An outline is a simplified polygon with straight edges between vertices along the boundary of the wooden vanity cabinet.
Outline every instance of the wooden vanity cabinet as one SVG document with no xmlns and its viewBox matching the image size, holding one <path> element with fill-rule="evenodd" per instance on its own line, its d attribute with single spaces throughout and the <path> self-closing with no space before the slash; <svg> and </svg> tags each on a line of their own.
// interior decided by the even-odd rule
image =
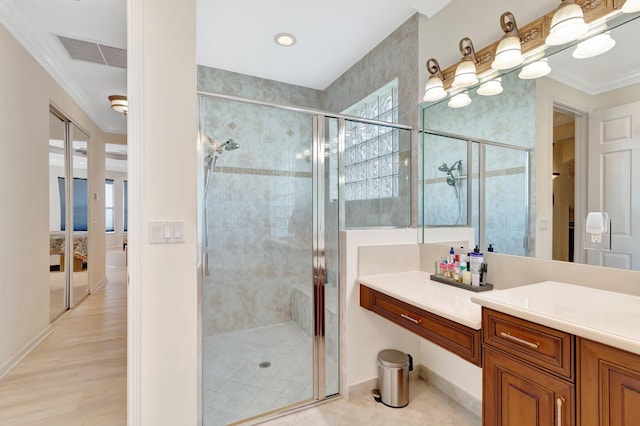
<svg viewBox="0 0 640 426">
<path fill-rule="evenodd" d="M 426 311 L 417 307 L 360 284 L 360 306 L 377 314 L 425 338 L 470 362 L 477 366 L 481 366 L 480 353 L 480 330 L 476 330 Z"/>
<path fill-rule="evenodd" d="M 574 384 L 550 374 L 521 361 L 510 355 L 485 347 L 483 351 L 483 425 L 526 426 L 574 425 Z"/>
<path fill-rule="evenodd" d="M 640 356 L 599 343 L 584 339 L 579 337 L 579 408 L 578 418 L 581 426 L 640 426 Z"/>
<path fill-rule="evenodd" d="M 488 426 L 500 425 L 527 426 L 575 425 L 575 393 L 574 357 L 575 339 L 572 335 L 491 310 L 483 307 L 483 425 Z"/>
</svg>

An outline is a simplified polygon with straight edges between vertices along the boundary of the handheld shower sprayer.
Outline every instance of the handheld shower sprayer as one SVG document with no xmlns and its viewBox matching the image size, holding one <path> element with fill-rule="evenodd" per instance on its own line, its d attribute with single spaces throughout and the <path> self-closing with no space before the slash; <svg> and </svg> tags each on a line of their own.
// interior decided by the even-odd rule
<svg viewBox="0 0 640 426">
<path fill-rule="evenodd" d="M 444 172 L 448 175 L 446 181 L 449 186 L 455 187 L 462 171 L 462 166 L 463 160 L 458 160 L 450 166 L 447 165 L 447 163 L 442 163 L 438 168 L 439 171 Z M 458 171 L 458 176 L 454 176 L 453 171 Z"/>
<path fill-rule="evenodd" d="M 205 158 L 205 163 L 207 167 L 213 167 L 219 158 L 223 151 L 231 151 L 239 148 L 241 146 L 231 138 L 226 141 L 222 143 L 215 139 L 204 136 L 202 141 L 208 143 L 205 150 L 206 151 Z"/>
</svg>

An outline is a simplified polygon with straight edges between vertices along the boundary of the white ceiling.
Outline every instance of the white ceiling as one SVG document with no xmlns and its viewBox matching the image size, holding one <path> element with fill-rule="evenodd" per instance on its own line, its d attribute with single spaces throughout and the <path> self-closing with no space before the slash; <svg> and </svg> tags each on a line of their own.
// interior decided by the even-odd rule
<svg viewBox="0 0 640 426">
<path fill-rule="evenodd" d="M 108 96 L 114 94 L 126 94 L 126 70 L 83 61 L 72 60 L 58 39 L 58 35 L 102 44 L 119 48 L 126 48 L 126 0 L 0 0 L 0 21 L 13 35 L 40 63 L 98 125 L 104 132 L 119 133 L 126 133 L 126 117 L 110 109 Z"/>
<path fill-rule="evenodd" d="M 452 0 L 326 0 L 322 2 L 302 0 L 197 0 L 198 19 L 197 50 L 199 64 L 314 88 L 324 88 L 357 61 L 420 8 L 426 15 L 433 15 Z M 126 94 L 126 70 L 72 59 L 58 39 L 57 35 L 119 48 L 126 49 L 126 0 L 0 0 L 0 21 L 72 97 L 104 132 L 126 134 L 126 117 L 109 109 L 108 95 Z M 273 35 L 285 31 L 295 33 L 299 43 L 289 48 L 278 47 L 273 41 Z"/>
<path fill-rule="evenodd" d="M 197 63 L 204 65 L 317 89 L 324 89 L 417 11 L 431 17 L 453 0 L 325 0 L 321 2 L 305 0 L 197 0 Z M 0 0 L 0 21 L 43 66 L 105 132 L 126 133 L 126 117 L 111 110 L 107 99 L 110 94 L 126 94 L 126 69 L 71 59 L 59 40 L 58 35 L 125 49 L 126 45 L 126 0 Z M 292 32 L 299 42 L 291 47 L 280 47 L 274 43 L 273 36 L 280 32 Z M 621 50 L 623 38 L 631 42 L 637 39 L 638 30 L 634 29 L 630 34 L 618 40 L 619 45 L 610 56 Z M 582 72 L 591 63 L 601 66 L 618 60 L 595 60 L 581 62 Z M 605 66 L 601 72 L 605 79 L 612 80 L 611 69 Z M 572 73 L 567 82 L 577 81 L 576 75 Z M 637 62 L 640 56 L 631 54 L 631 59 Z"/>
<path fill-rule="evenodd" d="M 203 65 L 321 90 L 328 86 L 410 17 L 419 10 L 426 14 L 433 15 L 451 0 L 432 0 L 428 1 L 408 0 L 325 0 L 321 2 L 309 0 L 197 0 L 197 63 Z M 278 46 L 274 41 L 274 36 L 282 32 L 292 33 L 297 39 L 297 43 L 289 47 Z"/>
</svg>

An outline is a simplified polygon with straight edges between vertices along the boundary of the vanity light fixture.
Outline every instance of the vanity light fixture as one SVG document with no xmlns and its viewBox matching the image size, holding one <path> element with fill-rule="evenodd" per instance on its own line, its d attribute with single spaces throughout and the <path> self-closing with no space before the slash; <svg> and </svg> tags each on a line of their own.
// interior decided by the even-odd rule
<svg viewBox="0 0 640 426">
<path fill-rule="evenodd" d="M 576 4 L 574 0 L 561 0 L 561 3 L 554 14 L 551 21 L 549 33 L 545 40 L 546 45 L 559 45 L 571 42 L 576 40 L 588 31 L 588 25 L 585 23 L 583 10 L 580 5 Z"/>
<path fill-rule="evenodd" d="M 503 88 L 501 84 L 501 76 L 492 80 L 487 81 L 480 85 L 480 86 L 477 90 L 477 94 L 484 96 L 491 96 L 499 94 L 503 92 Z"/>
<path fill-rule="evenodd" d="M 283 32 L 284 33 L 279 33 L 274 36 L 274 41 L 279 45 L 285 47 L 289 47 L 294 45 L 297 41 L 296 37 L 292 34 Z"/>
<path fill-rule="evenodd" d="M 463 57 L 461 61 L 456 68 L 454 80 L 452 83 L 452 87 L 457 88 L 469 87 L 479 82 L 476 72 L 476 65 L 478 61 L 476 57 L 472 42 L 468 37 L 462 38 L 459 43 L 459 49 Z"/>
<path fill-rule="evenodd" d="M 634 13 L 640 11 L 640 0 L 626 0 L 621 9 L 623 13 Z"/>
<path fill-rule="evenodd" d="M 448 101 L 448 106 L 452 108 L 461 108 L 466 106 L 470 104 L 471 103 L 471 99 L 469 96 L 467 91 L 457 94 L 450 98 L 449 103 Z"/>
<path fill-rule="evenodd" d="M 128 101 L 126 96 L 118 95 L 112 95 L 108 97 L 112 109 L 125 115 L 127 115 L 128 109 Z"/>
<path fill-rule="evenodd" d="M 572 54 L 573 58 L 581 59 L 594 57 L 602 54 L 610 50 L 615 46 L 616 42 L 610 35 L 610 31 L 608 31 L 592 37 L 579 43 Z"/>
<path fill-rule="evenodd" d="M 541 77 L 550 73 L 551 69 L 548 63 L 547 57 L 527 65 L 524 67 L 522 69 L 518 75 L 519 78 L 524 79 L 535 79 Z"/>
<path fill-rule="evenodd" d="M 439 64 L 436 59 L 432 58 L 427 61 L 427 69 L 430 74 L 430 76 L 426 83 L 425 92 L 423 100 L 426 101 L 436 101 L 446 97 L 447 93 L 444 89 L 443 84 L 443 78 Z"/>
<path fill-rule="evenodd" d="M 524 60 L 522 53 L 521 42 L 515 19 L 512 13 L 507 11 L 500 18 L 500 24 L 502 29 L 505 34 L 498 44 L 496 49 L 495 58 L 491 65 L 492 69 L 500 70 L 509 69 L 521 64 Z"/>
</svg>

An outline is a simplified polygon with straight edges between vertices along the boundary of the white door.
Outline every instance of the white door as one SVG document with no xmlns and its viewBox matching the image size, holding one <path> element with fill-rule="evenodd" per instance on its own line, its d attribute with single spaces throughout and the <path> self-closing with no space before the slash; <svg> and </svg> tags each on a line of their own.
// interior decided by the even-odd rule
<svg viewBox="0 0 640 426">
<path fill-rule="evenodd" d="M 588 251 L 587 263 L 618 268 L 640 270 L 640 101 L 598 111 L 590 114 L 589 122 L 588 211 L 606 211 L 611 219 L 611 251 Z"/>
</svg>

